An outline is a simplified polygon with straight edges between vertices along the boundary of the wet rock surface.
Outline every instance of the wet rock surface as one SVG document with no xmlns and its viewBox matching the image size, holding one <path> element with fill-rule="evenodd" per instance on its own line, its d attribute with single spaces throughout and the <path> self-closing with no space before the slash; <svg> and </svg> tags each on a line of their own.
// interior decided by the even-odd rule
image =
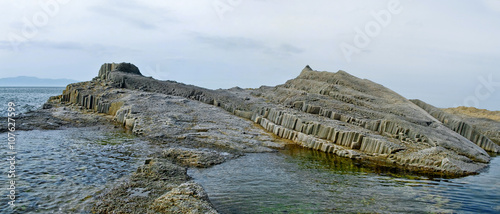
<svg viewBox="0 0 500 214">
<path fill-rule="evenodd" d="M 161 196 L 154 201 L 151 207 L 154 212 L 147 212 L 150 213 L 174 213 L 178 214 L 193 213 L 198 213 L 213 214 L 218 213 L 208 201 L 208 195 L 200 185 L 196 183 L 192 182 L 186 182 L 173 189 L 167 193 Z"/>
<path fill-rule="evenodd" d="M 159 156 L 170 160 L 174 163 L 182 166 L 191 167 L 198 167 L 203 168 L 211 166 L 222 163 L 227 160 L 235 157 L 235 155 L 225 152 L 221 152 L 206 150 L 198 151 L 200 150 L 190 149 L 174 148 L 170 148 L 161 152 Z"/>
<path fill-rule="evenodd" d="M 167 161 L 156 159 L 138 168 L 136 172 L 129 177 L 124 179 L 112 188 L 103 192 L 97 199 L 91 211 L 95 213 L 146 213 L 152 201 L 156 198 L 169 191 L 189 178 L 186 173 L 186 169 L 182 167 L 173 164 Z"/>
</svg>

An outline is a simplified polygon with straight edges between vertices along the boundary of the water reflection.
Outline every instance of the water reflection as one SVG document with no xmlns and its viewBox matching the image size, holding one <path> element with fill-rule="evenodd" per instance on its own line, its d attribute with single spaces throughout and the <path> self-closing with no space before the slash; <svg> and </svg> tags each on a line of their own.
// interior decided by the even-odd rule
<svg viewBox="0 0 500 214">
<path fill-rule="evenodd" d="M 205 187 L 214 205 L 223 213 L 304 213 L 363 212 L 397 213 L 420 212 L 447 213 L 498 213 L 500 201 L 500 177 L 499 173 L 500 165 L 500 158 L 494 158 L 491 164 L 491 168 L 479 175 L 456 179 L 430 179 L 422 177 L 399 176 L 395 177 L 380 169 L 366 167 L 361 163 L 319 152 L 300 148 L 290 147 L 278 153 L 256 154 L 249 154 L 241 158 L 207 169 L 190 169 L 188 173 Z"/>
</svg>

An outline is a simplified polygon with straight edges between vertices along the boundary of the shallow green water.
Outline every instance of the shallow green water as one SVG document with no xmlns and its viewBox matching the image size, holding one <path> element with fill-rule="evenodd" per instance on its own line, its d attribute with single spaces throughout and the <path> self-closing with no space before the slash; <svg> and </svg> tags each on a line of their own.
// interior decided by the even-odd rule
<svg viewBox="0 0 500 214">
<path fill-rule="evenodd" d="M 251 154 L 208 169 L 189 169 L 189 174 L 206 189 L 212 202 L 221 213 L 366 213 L 496 213 L 500 213 L 500 158 L 494 158 L 489 169 L 479 175 L 456 179 L 427 179 L 423 177 L 410 178 L 390 176 L 372 169 L 360 167 L 353 161 L 310 150 L 292 147 L 277 153 Z"/>
</svg>

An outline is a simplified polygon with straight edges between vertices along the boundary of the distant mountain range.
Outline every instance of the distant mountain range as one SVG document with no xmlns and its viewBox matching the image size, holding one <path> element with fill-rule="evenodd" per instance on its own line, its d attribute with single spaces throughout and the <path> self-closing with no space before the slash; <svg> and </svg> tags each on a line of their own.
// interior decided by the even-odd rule
<svg viewBox="0 0 500 214">
<path fill-rule="evenodd" d="M 65 79 L 44 79 L 35 77 L 21 76 L 17 76 L 19 77 L 0 78 L 0 87 L 11 86 L 35 86 L 40 87 L 38 86 L 59 87 L 63 87 L 71 83 L 81 82 L 77 80 Z"/>
</svg>

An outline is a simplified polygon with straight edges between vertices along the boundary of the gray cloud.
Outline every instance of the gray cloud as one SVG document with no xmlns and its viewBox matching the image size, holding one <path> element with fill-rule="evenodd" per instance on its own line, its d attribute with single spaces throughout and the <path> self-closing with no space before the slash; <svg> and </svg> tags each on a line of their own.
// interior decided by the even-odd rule
<svg viewBox="0 0 500 214">
<path fill-rule="evenodd" d="M 21 51 L 24 49 L 28 48 L 32 49 L 33 48 L 48 50 L 83 50 L 84 48 L 80 43 L 74 42 L 70 42 L 48 41 L 31 41 L 27 41 L 19 44 L 15 44 L 17 48 Z M 12 43 L 9 41 L 0 41 L 0 49 L 8 51 L 13 51 L 15 50 Z"/>
<path fill-rule="evenodd" d="M 12 45 L 10 41 L 0 41 L 0 50 L 8 50 L 12 49 Z"/>
<path fill-rule="evenodd" d="M 213 46 L 213 47 L 225 50 L 246 50 L 267 49 L 266 45 L 262 42 L 257 41 L 252 39 L 241 37 L 231 37 L 209 36 L 196 34 L 194 37 L 195 40 L 199 42 Z"/>
<path fill-rule="evenodd" d="M 232 37 L 210 36 L 198 34 L 195 34 L 194 37 L 195 40 L 201 43 L 210 45 L 216 48 L 229 51 L 245 51 L 247 50 L 259 52 L 277 56 L 297 54 L 304 52 L 304 50 L 300 48 L 290 44 L 282 44 L 278 46 L 268 45 L 266 42 L 248 38 L 244 37 Z"/>
<path fill-rule="evenodd" d="M 279 48 L 279 50 L 285 53 L 296 54 L 303 53 L 304 51 L 304 50 L 295 46 L 288 44 L 282 44 Z"/>
<path fill-rule="evenodd" d="M 69 42 L 71 41 L 66 42 L 52 41 L 32 41 L 28 43 L 28 45 L 35 46 L 39 48 L 48 49 L 67 50 L 83 50 L 84 48 L 85 47 L 81 44 L 77 42 Z"/>
<path fill-rule="evenodd" d="M 170 11 L 160 8 L 148 6 L 142 2 L 132 1 L 125 1 L 113 0 L 111 1 L 107 1 L 87 7 L 87 10 L 91 12 L 100 16 L 108 17 L 115 20 L 109 20 L 112 22 L 118 21 L 119 23 L 123 23 L 128 24 L 134 27 L 145 30 L 154 30 L 158 28 L 160 23 L 169 22 L 179 22 L 170 16 L 169 15 Z"/>
<path fill-rule="evenodd" d="M 140 17 L 135 17 L 134 14 L 131 14 L 126 11 L 122 11 L 117 8 L 103 7 L 93 6 L 88 8 L 88 10 L 93 12 L 99 15 L 114 18 L 118 20 L 122 23 L 125 23 L 141 29 L 152 30 L 158 28 L 155 24 L 148 22 L 145 20 L 140 19 Z M 109 29 L 112 30 L 112 27 Z"/>
</svg>

